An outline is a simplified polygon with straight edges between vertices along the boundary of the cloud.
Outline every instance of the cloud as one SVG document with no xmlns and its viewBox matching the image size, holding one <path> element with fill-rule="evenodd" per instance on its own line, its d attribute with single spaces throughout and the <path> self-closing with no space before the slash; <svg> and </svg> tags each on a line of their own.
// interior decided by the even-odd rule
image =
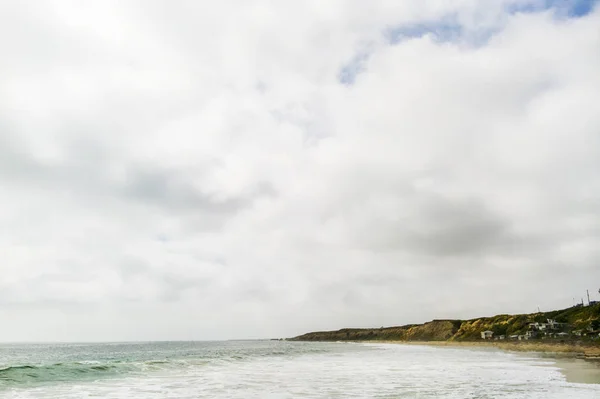
<svg viewBox="0 0 600 399">
<path fill-rule="evenodd" d="M 15 1 L 0 5 L 0 44 L 5 62 L 0 65 L 0 251 L 2 255 L 0 316 L 5 320 L 0 340 L 108 340 L 207 339 L 288 336 L 315 329 L 402 324 L 444 317 L 473 317 L 487 314 L 564 307 L 599 278 L 600 171 L 600 76 L 599 10 L 591 4 L 505 1 L 407 2 L 241 2 L 232 0 L 204 6 L 194 2 L 106 2 L 83 6 L 75 1 L 48 2 L 31 11 Z"/>
<path fill-rule="evenodd" d="M 566 1 L 544 0 L 542 1 L 526 1 L 524 2 L 511 4 L 507 9 L 511 12 L 538 12 L 546 10 L 550 10 L 560 17 L 575 18 L 584 16 L 593 11 L 597 3 L 597 0 L 582 0 Z"/>
</svg>

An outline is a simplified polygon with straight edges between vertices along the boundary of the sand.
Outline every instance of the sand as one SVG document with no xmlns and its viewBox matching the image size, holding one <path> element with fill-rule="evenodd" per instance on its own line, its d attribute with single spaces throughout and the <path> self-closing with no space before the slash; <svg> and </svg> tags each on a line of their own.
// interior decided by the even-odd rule
<svg viewBox="0 0 600 399">
<path fill-rule="evenodd" d="M 493 347 L 504 350 L 522 352 L 568 353 L 589 359 L 600 358 L 600 346 L 587 344 L 585 345 L 573 343 L 545 342 L 535 341 L 480 341 L 368 341 L 373 342 L 418 345 L 443 346 L 458 347 Z"/>
<path fill-rule="evenodd" d="M 491 341 L 469 342 L 435 341 L 417 342 L 419 341 L 376 341 L 383 343 L 403 344 L 408 345 L 420 345 L 473 348 L 490 347 L 508 351 L 537 353 L 541 357 L 551 358 L 560 369 L 565 376 L 568 382 L 577 383 L 587 383 L 600 384 L 600 346 L 596 345 L 585 345 L 570 343 L 558 343 L 533 341 Z"/>
</svg>

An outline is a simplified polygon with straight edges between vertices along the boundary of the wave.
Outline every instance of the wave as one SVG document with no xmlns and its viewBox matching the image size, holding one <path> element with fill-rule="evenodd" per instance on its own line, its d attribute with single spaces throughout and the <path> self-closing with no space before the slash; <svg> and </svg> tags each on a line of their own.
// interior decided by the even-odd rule
<svg viewBox="0 0 600 399">
<path fill-rule="evenodd" d="M 0 368 L 0 375 L 1 375 L 5 372 L 9 372 L 12 370 L 22 370 L 33 369 L 37 368 L 34 366 L 28 365 L 25 365 L 21 366 L 10 366 L 2 368 Z"/>
<path fill-rule="evenodd" d="M 0 392 L 5 388 L 82 381 L 91 381 L 109 378 L 119 378 L 127 375 L 139 376 L 149 373 L 177 369 L 193 370 L 212 364 L 220 367 L 232 363 L 243 363 L 254 358 L 299 356 L 326 353 L 332 349 L 326 345 L 291 344 L 286 342 L 266 343 L 261 341 L 249 344 L 231 343 L 221 344 L 207 343 L 153 343 L 133 347 L 128 344 L 115 349 L 104 345 L 82 347 L 76 346 L 53 346 L 48 353 L 36 346 L 20 348 L 29 350 L 31 356 L 14 358 L 12 361 L 0 355 Z M 40 364 L 38 360 L 47 361 Z"/>
<path fill-rule="evenodd" d="M 150 361 L 143 362 L 145 363 L 143 364 L 152 365 L 168 364 L 171 362 L 164 360 L 152 360 Z"/>
<path fill-rule="evenodd" d="M 120 367 L 112 364 L 86 364 L 77 362 L 71 363 L 57 363 L 49 365 L 31 365 L 31 364 L 0 367 L 0 386 L 50 382 L 55 381 L 66 381 L 87 378 L 91 379 L 113 375 L 117 375 L 123 372 L 130 371 L 131 366 Z"/>
</svg>

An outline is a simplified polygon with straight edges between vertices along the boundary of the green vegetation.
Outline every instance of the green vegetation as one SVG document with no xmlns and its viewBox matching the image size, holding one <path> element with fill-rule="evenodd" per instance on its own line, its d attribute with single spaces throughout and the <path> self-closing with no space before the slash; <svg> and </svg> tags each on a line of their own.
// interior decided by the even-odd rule
<svg viewBox="0 0 600 399">
<path fill-rule="evenodd" d="M 434 320 L 423 324 L 371 329 L 343 329 L 335 331 L 314 332 L 305 334 L 291 339 L 301 341 L 468 341 L 481 340 L 481 332 L 488 330 L 493 331 L 495 336 L 503 335 L 508 336 L 525 334 L 529 327 L 529 323 L 542 322 L 552 319 L 560 323 L 568 323 L 564 331 L 589 330 L 597 330 L 600 326 L 600 304 L 584 307 L 573 307 L 555 311 L 516 315 L 499 315 L 491 317 L 485 317 L 468 320 Z"/>
</svg>

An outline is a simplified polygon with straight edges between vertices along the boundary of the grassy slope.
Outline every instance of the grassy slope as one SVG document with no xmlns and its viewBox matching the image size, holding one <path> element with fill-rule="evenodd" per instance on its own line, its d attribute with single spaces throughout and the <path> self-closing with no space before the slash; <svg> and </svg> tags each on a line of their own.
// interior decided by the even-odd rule
<svg viewBox="0 0 600 399">
<path fill-rule="evenodd" d="M 350 340 L 354 341 L 371 340 L 383 340 L 390 341 L 394 340 L 409 341 L 470 341 L 480 339 L 480 332 L 487 330 L 494 331 L 496 335 L 524 334 L 530 322 L 544 322 L 548 319 L 554 319 L 559 322 L 568 323 L 575 329 L 582 329 L 588 327 L 595 321 L 600 321 L 600 304 L 588 307 L 570 308 L 548 312 L 518 315 L 499 315 L 491 317 L 485 317 L 468 320 L 436 320 L 418 325 L 408 325 L 404 326 L 372 329 L 345 329 L 334 331 L 315 332 L 309 333 L 293 338 L 291 340 L 312 341 L 335 341 Z"/>
</svg>

